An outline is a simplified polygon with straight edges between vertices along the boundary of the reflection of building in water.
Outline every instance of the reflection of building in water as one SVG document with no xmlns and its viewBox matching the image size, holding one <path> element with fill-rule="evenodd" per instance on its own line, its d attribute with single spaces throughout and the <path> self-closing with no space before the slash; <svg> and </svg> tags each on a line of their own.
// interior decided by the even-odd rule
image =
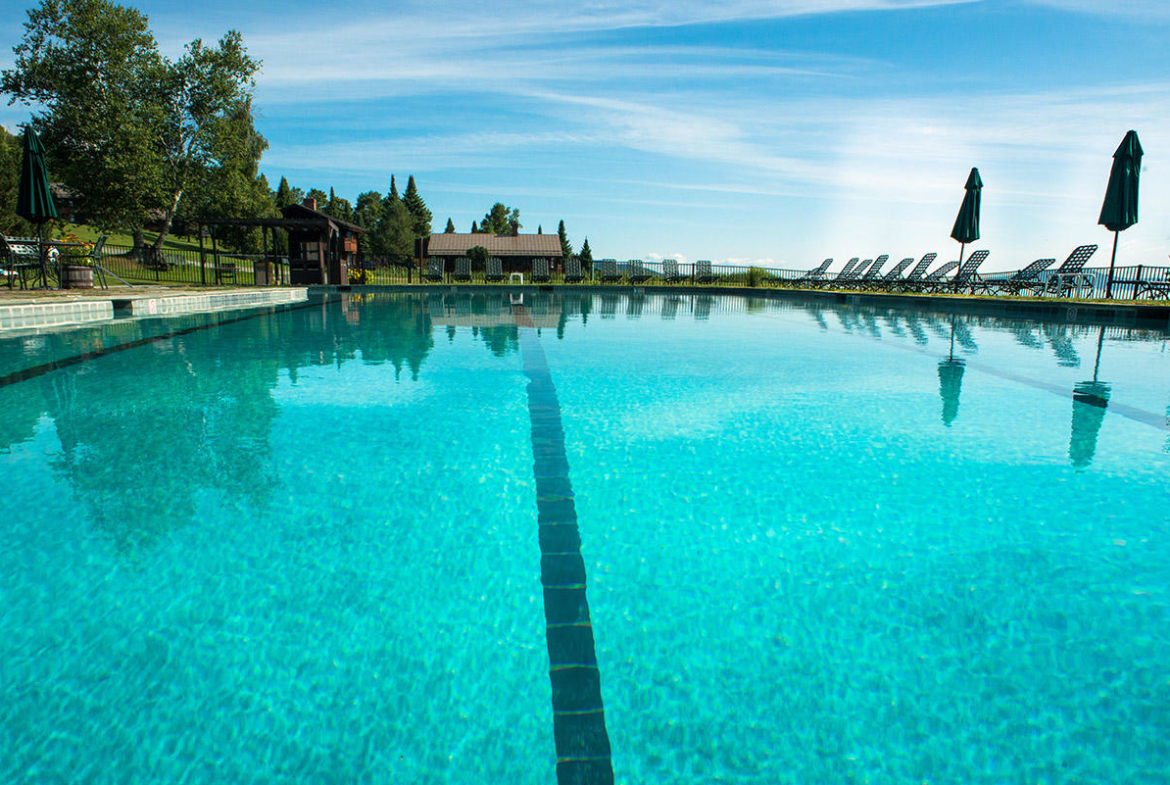
<svg viewBox="0 0 1170 785">
<path fill-rule="evenodd" d="M 516 325 L 510 301 L 506 293 L 449 293 L 429 295 L 426 299 L 426 309 L 434 326 L 443 326 L 485 328 Z M 562 313 L 562 298 L 555 295 L 543 295 L 525 294 L 524 306 L 535 327 L 554 329 L 558 327 Z"/>
</svg>

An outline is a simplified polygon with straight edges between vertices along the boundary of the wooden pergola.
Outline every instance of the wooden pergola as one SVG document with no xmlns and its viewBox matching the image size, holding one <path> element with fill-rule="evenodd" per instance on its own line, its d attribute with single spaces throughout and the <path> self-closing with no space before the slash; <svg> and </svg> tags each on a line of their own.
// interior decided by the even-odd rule
<svg viewBox="0 0 1170 785">
<path fill-rule="evenodd" d="M 258 227 L 262 229 L 264 263 L 273 260 L 274 256 L 270 254 L 269 233 L 275 234 L 277 230 L 283 230 L 288 236 L 290 283 L 348 285 L 349 270 L 357 261 L 357 236 L 368 232 L 361 227 L 338 219 L 316 210 L 312 200 L 306 200 L 308 204 L 282 207 L 282 218 L 198 218 L 192 222 L 200 227 L 199 236 L 201 269 L 205 269 L 206 251 L 201 227 L 225 226 L 234 227 Z M 221 270 L 217 238 L 212 234 L 213 270 Z"/>
</svg>

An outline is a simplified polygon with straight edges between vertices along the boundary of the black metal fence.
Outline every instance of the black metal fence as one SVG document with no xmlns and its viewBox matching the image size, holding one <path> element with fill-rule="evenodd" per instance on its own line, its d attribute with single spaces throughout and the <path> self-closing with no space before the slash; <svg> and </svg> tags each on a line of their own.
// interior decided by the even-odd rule
<svg viewBox="0 0 1170 785">
<path fill-rule="evenodd" d="M 101 265 L 115 277 L 129 284 L 161 283 L 212 286 L 230 285 L 243 286 L 288 284 L 290 280 L 287 256 L 167 249 L 157 252 L 123 246 L 105 246 Z M 626 285 L 650 285 L 762 287 L 792 286 L 839 290 L 904 291 L 898 280 L 870 279 L 837 280 L 837 272 L 810 280 L 808 271 L 758 266 L 715 264 L 710 262 L 628 261 L 599 260 L 584 268 L 585 284 L 601 284 L 603 268 L 612 274 L 605 282 Z M 1115 300 L 1158 299 L 1170 298 L 1170 267 L 1142 265 L 1116 266 L 1110 287 L 1107 268 L 1086 268 L 1063 286 L 1053 270 L 1040 274 L 1038 284 L 1023 291 L 1023 295 L 1102 299 L 1108 294 Z M 351 284 L 398 285 L 425 282 L 416 269 L 408 265 L 374 265 L 366 263 L 348 271 Z M 1015 271 L 982 274 L 976 279 L 980 285 L 951 289 L 944 283 L 930 291 L 965 293 L 1003 293 L 994 284 L 1009 279 Z M 565 283 L 562 270 L 551 268 L 551 283 Z M 473 272 L 470 283 L 485 284 L 483 271 Z M 449 270 L 443 281 L 453 283 Z M 531 274 L 524 274 L 524 282 L 531 283 Z"/>
</svg>

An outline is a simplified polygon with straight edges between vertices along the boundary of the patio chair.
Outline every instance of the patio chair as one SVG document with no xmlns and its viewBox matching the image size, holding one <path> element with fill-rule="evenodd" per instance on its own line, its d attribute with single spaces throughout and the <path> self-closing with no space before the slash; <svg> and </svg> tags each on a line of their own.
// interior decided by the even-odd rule
<svg viewBox="0 0 1170 785">
<path fill-rule="evenodd" d="M 584 276 L 579 258 L 575 257 L 569 257 L 564 263 L 564 283 L 579 283 L 584 280 Z"/>
<path fill-rule="evenodd" d="M 978 284 L 985 294 L 1002 293 L 1017 295 L 1025 288 L 1032 288 L 1040 284 L 1039 274 L 1056 262 L 1056 258 L 1044 258 L 1035 261 L 1005 279 L 997 280 L 983 280 Z"/>
<path fill-rule="evenodd" d="M 960 264 L 957 260 L 946 263 L 915 283 L 911 286 L 906 286 L 904 281 L 903 291 L 911 291 L 920 292 L 931 289 L 944 280 L 946 275 L 957 268 Z"/>
<path fill-rule="evenodd" d="M 977 272 L 978 268 L 990 254 L 988 250 L 980 250 L 972 253 L 951 279 L 939 278 L 932 282 L 929 286 L 925 287 L 933 292 L 937 292 L 949 289 L 957 293 L 970 286 L 973 292 L 978 281 Z"/>
<path fill-rule="evenodd" d="M 864 271 L 873 263 L 873 259 L 868 259 L 852 267 L 848 266 L 834 279 L 833 286 L 852 286 L 859 278 Z"/>
<path fill-rule="evenodd" d="M 714 283 L 717 279 L 712 270 L 712 264 L 710 260 L 700 260 L 696 262 L 695 271 L 695 282 L 702 284 Z"/>
<path fill-rule="evenodd" d="M 27 280 L 30 273 L 34 281 L 41 275 L 42 269 L 38 240 L 34 238 L 22 238 L 1 236 L 3 244 L 4 267 L 3 271 L 10 289 L 13 288 L 13 280 L 19 280 L 21 289 L 27 289 Z"/>
<path fill-rule="evenodd" d="M 826 273 L 828 268 L 833 262 L 833 258 L 828 258 L 815 268 L 809 271 L 802 276 L 791 282 L 794 286 L 815 285 L 824 279 Z"/>
<path fill-rule="evenodd" d="M 549 260 L 546 258 L 538 258 L 533 261 L 531 280 L 535 283 L 550 283 L 551 277 L 549 266 Z"/>
<path fill-rule="evenodd" d="M 1148 299 L 1170 299 L 1170 273 L 1164 267 L 1161 271 L 1156 271 L 1151 279 L 1141 281 L 1135 285 L 1134 299 L 1142 299 L 1142 293 L 1146 294 Z"/>
<path fill-rule="evenodd" d="M 467 257 L 458 257 L 455 262 L 455 270 L 452 276 L 453 280 L 460 282 L 470 282 L 472 278 L 471 260 Z"/>
<path fill-rule="evenodd" d="M 622 281 L 623 275 L 618 271 L 616 259 L 604 259 L 600 261 L 600 283 L 616 283 Z"/>
<path fill-rule="evenodd" d="M 937 254 L 932 252 L 925 255 L 914 267 L 908 275 L 901 279 L 893 282 L 889 286 L 892 290 L 903 291 L 907 291 L 916 288 L 923 280 L 927 270 L 937 257 Z"/>
<path fill-rule="evenodd" d="M 504 280 L 505 276 L 502 269 L 502 261 L 496 257 L 489 257 L 486 262 L 485 282 L 500 282 Z"/>
<path fill-rule="evenodd" d="M 634 284 L 642 284 L 650 280 L 653 274 L 651 270 L 645 266 L 641 260 L 628 260 L 627 266 L 629 281 Z"/>
<path fill-rule="evenodd" d="M 859 288 L 866 289 L 870 288 L 880 281 L 880 272 L 881 268 L 888 259 L 889 255 L 883 254 L 878 256 L 864 274 L 858 281 Z"/>
<path fill-rule="evenodd" d="M 876 288 L 882 288 L 887 289 L 894 285 L 901 280 L 901 276 L 904 270 L 910 266 L 914 261 L 913 257 L 908 257 L 903 259 L 889 271 L 882 276 L 880 280 L 876 285 Z"/>
<path fill-rule="evenodd" d="M 852 257 L 846 264 L 842 270 L 838 272 L 834 278 L 830 279 L 826 277 L 822 282 L 826 285 L 831 285 L 851 274 L 852 270 L 857 266 L 859 259 L 858 257 Z"/>
<path fill-rule="evenodd" d="M 1036 292 L 1036 286 L 1027 286 L 1038 296 L 1049 292 L 1059 297 L 1064 296 L 1073 291 L 1084 289 L 1092 290 L 1093 284 L 1090 278 L 1083 273 L 1084 265 L 1097 249 L 1097 244 L 1078 246 L 1062 264 L 1045 279 L 1039 282 L 1039 290 Z"/>
<path fill-rule="evenodd" d="M 433 258 L 428 261 L 427 271 L 424 274 L 425 279 L 432 282 L 440 282 L 444 280 L 446 275 L 446 263 L 445 259 L 439 258 Z"/>
<path fill-rule="evenodd" d="M 664 281 L 667 283 L 679 283 L 685 280 L 687 276 L 680 273 L 679 268 L 678 261 L 674 259 L 667 259 L 662 262 Z"/>
</svg>

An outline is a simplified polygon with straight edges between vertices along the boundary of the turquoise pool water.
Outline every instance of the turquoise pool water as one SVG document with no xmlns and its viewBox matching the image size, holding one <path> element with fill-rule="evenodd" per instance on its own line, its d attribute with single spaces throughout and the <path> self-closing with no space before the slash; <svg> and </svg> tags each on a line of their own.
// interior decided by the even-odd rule
<svg viewBox="0 0 1170 785">
<path fill-rule="evenodd" d="M 515 309 L 504 295 L 345 295 L 281 309 L 131 321 L 70 331 L 0 337 L 0 748 L 0 783 L 549 783 L 614 781 L 624 783 L 1154 783 L 1170 781 L 1170 439 L 1170 359 L 1165 331 L 1028 322 L 795 301 L 708 296 L 530 295 Z"/>
</svg>

